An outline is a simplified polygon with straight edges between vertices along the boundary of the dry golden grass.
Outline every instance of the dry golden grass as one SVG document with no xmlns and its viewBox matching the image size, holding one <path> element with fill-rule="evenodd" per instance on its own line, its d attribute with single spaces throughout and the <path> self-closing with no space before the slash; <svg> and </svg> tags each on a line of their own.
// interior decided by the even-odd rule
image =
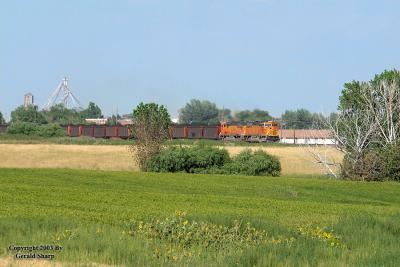
<svg viewBox="0 0 400 267">
<path fill-rule="evenodd" d="M 0 167 L 31 168 L 70 168 L 85 169 L 108 170 L 135 170 L 137 169 L 131 156 L 126 146 L 67 145 L 43 144 L 0 144 Z"/>
<path fill-rule="evenodd" d="M 138 170 L 128 149 L 126 146 L 66 145 L 44 144 L 0 144 L 0 167 L 31 168 L 70 168 L 85 169 L 108 170 Z M 306 149 L 301 147 L 283 146 L 272 146 L 270 147 L 248 147 L 254 150 L 258 149 L 262 149 L 270 154 L 275 155 L 281 160 L 282 168 L 282 174 L 287 175 L 317 175 L 325 173 L 323 169 Z M 327 154 L 338 162 L 341 160 L 342 155 L 333 148 L 321 148 L 317 150 Z M 230 154 L 234 155 L 247 148 L 242 146 L 235 147 L 226 147 Z"/>
<path fill-rule="evenodd" d="M 241 151 L 248 149 L 256 150 L 261 149 L 269 154 L 277 156 L 280 160 L 282 168 L 282 175 L 316 175 L 325 174 L 326 171 L 324 167 L 314 159 L 310 150 L 317 152 L 322 155 L 327 155 L 326 158 L 329 162 L 334 162 L 339 163 L 342 159 L 342 153 L 332 147 L 309 147 L 309 148 L 298 146 L 282 146 L 260 147 L 226 147 L 230 154 L 233 155 L 237 154 Z"/>
</svg>

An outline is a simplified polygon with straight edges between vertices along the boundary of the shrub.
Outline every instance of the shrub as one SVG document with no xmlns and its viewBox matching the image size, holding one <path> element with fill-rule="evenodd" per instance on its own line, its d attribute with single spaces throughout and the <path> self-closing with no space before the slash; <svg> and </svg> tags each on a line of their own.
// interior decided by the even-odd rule
<svg viewBox="0 0 400 267">
<path fill-rule="evenodd" d="M 400 181 L 400 144 L 399 144 L 387 147 L 384 151 L 380 153 L 381 157 L 382 167 L 382 175 L 385 179 L 389 180 Z"/>
<path fill-rule="evenodd" d="M 244 223 L 238 220 L 234 220 L 230 225 L 220 225 L 208 222 L 197 221 L 189 220 L 184 212 L 177 210 L 172 218 L 156 219 L 155 218 L 148 222 L 139 221 L 139 222 L 132 221 L 130 224 L 130 230 L 128 234 L 134 236 L 138 236 L 147 240 L 153 240 L 157 242 L 164 241 L 170 246 L 176 246 L 175 249 L 190 250 L 196 248 L 223 252 L 231 248 L 240 248 L 251 247 L 263 244 L 274 244 L 283 242 L 290 243 L 294 241 L 295 237 L 287 238 L 283 238 L 278 241 L 264 230 L 257 229 L 249 223 Z"/>
<path fill-rule="evenodd" d="M 56 124 L 39 124 L 27 122 L 14 122 L 7 129 L 8 133 L 13 134 L 21 134 L 31 136 L 53 137 L 64 136 L 65 134 L 64 130 L 58 125 Z"/>
<path fill-rule="evenodd" d="M 189 154 L 186 148 L 180 147 L 170 147 L 163 150 L 151 158 L 149 160 L 147 164 L 147 170 L 155 172 L 178 172 L 187 171 L 189 164 Z"/>
<path fill-rule="evenodd" d="M 148 161 L 147 169 L 150 171 L 159 172 L 177 172 L 200 173 L 210 173 L 210 169 L 220 168 L 227 162 L 229 161 L 229 153 L 224 149 L 220 149 L 208 146 L 200 145 L 201 146 L 187 147 L 169 147 L 163 150 Z"/>
<path fill-rule="evenodd" d="M 227 164 L 224 168 L 224 172 L 231 174 L 254 175 L 265 175 L 278 176 L 280 175 L 281 167 L 280 162 L 278 158 L 260 150 L 253 153 L 251 150 L 245 150 L 234 157 L 231 163 Z"/>
<path fill-rule="evenodd" d="M 393 145 L 382 148 L 377 148 L 371 149 L 366 152 L 358 159 L 356 163 L 349 161 L 351 160 L 347 157 L 344 158 L 343 163 L 341 167 L 341 173 L 343 178 L 352 180 L 375 181 L 392 180 L 396 181 L 400 181 L 400 146 L 398 143 L 397 145 Z"/>
<path fill-rule="evenodd" d="M 279 176 L 281 169 L 280 163 L 277 158 L 262 151 L 258 151 L 254 152 L 247 150 L 239 154 L 231 160 L 226 149 L 221 149 L 209 146 L 200 145 L 191 147 L 169 147 L 163 150 L 148 161 L 147 170 L 157 172 L 176 172 L 199 173 L 228 174 L 257 175 L 264 175 Z"/>
<path fill-rule="evenodd" d="M 11 134 L 15 134 L 32 135 L 36 135 L 39 125 L 35 123 L 25 122 L 14 122 L 8 127 L 7 132 Z"/>
<path fill-rule="evenodd" d="M 196 146 L 188 149 L 189 155 L 189 161 L 190 165 L 189 172 L 204 173 L 206 170 L 217 169 L 222 167 L 230 160 L 228 151 L 225 149 L 221 149 L 209 146 L 201 145 L 200 146 Z"/>
<path fill-rule="evenodd" d="M 59 125 L 55 124 L 43 124 L 45 125 L 41 125 L 38 127 L 37 134 L 38 136 L 47 137 L 58 137 L 67 135 L 65 133 L 65 132 Z"/>
</svg>

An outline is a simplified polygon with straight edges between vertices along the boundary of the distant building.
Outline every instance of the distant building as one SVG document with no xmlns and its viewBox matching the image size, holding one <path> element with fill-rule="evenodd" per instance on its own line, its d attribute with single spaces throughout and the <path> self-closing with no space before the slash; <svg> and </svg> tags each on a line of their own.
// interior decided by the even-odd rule
<svg viewBox="0 0 400 267">
<path fill-rule="evenodd" d="M 312 144 L 319 145 L 335 145 L 336 141 L 333 137 L 331 130 L 319 129 L 281 129 L 279 132 L 280 139 L 280 143 L 305 145 L 307 144 L 311 145 Z"/>
<path fill-rule="evenodd" d="M 88 123 L 90 123 L 98 125 L 104 125 L 106 124 L 108 119 L 106 118 L 95 118 L 91 119 L 86 119 L 84 120 Z"/>
<path fill-rule="evenodd" d="M 28 93 L 24 95 L 24 107 L 33 106 L 34 104 L 34 97 L 32 93 Z"/>
<path fill-rule="evenodd" d="M 133 124 L 133 120 L 130 118 L 124 118 L 126 119 L 121 119 L 117 120 L 118 124 L 125 126 L 127 125 L 131 125 Z"/>
</svg>

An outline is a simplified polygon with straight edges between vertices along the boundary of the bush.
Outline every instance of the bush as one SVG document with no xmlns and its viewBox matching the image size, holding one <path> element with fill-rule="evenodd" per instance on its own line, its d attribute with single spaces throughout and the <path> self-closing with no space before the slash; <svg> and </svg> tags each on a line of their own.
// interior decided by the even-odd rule
<svg viewBox="0 0 400 267">
<path fill-rule="evenodd" d="M 264 175 L 279 176 L 281 171 L 281 167 L 280 162 L 278 158 L 260 150 L 253 153 L 251 150 L 245 150 L 234 157 L 231 163 L 227 164 L 224 168 L 224 172 L 231 174 L 254 175 Z"/>
<path fill-rule="evenodd" d="M 351 180 L 374 181 L 392 180 L 396 181 L 400 181 L 400 146 L 399 144 L 393 145 L 382 148 L 375 148 L 370 150 L 366 152 L 358 159 L 356 163 L 352 162 L 348 157 L 345 157 L 342 164 L 341 169 L 342 178 Z"/>
<path fill-rule="evenodd" d="M 7 132 L 11 134 L 21 134 L 31 136 L 52 137 L 64 136 L 65 134 L 64 130 L 58 125 L 56 124 L 39 124 L 27 122 L 14 122 L 8 127 Z"/>
<path fill-rule="evenodd" d="M 45 125 L 40 125 L 38 128 L 37 135 L 43 137 L 56 137 L 65 136 L 66 134 L 65 132 L 59 125 L 55 124 L 43 124 Z"/>
<path fill-rule="evenodd" d="M 400 181 L 400 145 L 398 144 L 389 147 L 385 149 L 384 150 L 380 155 L 381 155 L 382 168 L 382 175 L 384 179 L 389 180 Z"/>
<path fill-rule="evenodd" d="M 200 173 L 208 173 L 210 169 L 217 168 L 221 168 L 229 159 L 229 154 L 225 149 L 221 149 L 199 145 L 201 146 L 187 147 L 169 147 L 163 150 L 148 161 L 147 169 L 150 171 L 159 172 L 177 172 Z"/>
<path fill-rule="evenodd" d="M 202 173 L 207 172 L 208 170 L 221 168 L 230 160 L 228 151 L 225 149 L 221 149 L 209 146 L 199 145 L 201 146 L 196 146 L 188 149 L 189 155 L 189 163 L 190 165 L 189 172 Z"/>
<path fill-rule="evenodd" d="M 32 135 L 36 135 L 37 131 L 38 131 L 39 125 L 35 123 L 23 122 L 14 122 L 8 127 L 7 132 L 11 134 L 15 134 Z"/>
<path fill-rule="evenodd" d="M 147 167 L 147 171 L 160 172 L 178 172 L 187 171 L 189 164 L 188 165 L 189 158 L 189 154 L 186 148 L 179 147 L 170 147 L 163 150 L 148 160 Z"/>
<path fill-rule="evenodd" d="M 226 149 L 220 149 L 209 146 L 200 145 L 191 147 L 169 147 L 163 150 L 148 161 L 147 170 L 157 172 L 176 172 L 199 173 L 228 174 L 255 175 L 264 175 L 279 176 L 281 169 L 280 163 L 277 158 L 262 151 L 253 152 L 249 150 L 243 152 L 239 154 L 231 160 Z"/>
</svg>

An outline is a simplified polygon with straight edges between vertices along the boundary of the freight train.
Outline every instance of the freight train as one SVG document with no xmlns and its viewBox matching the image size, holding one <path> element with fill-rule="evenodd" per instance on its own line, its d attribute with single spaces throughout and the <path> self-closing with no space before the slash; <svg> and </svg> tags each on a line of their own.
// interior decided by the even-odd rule
<svg viewBox="0 0 400 267">
<path fill-rule="evenodd" d="M 218 125 L 172 125 L 170 129 L 170 137 L 174 139 L 213 139 L 250 141 L 263 142 L 274 142 L 279 141 L 279 126 L 277 122 L 273 121 L 258 122 L 248 122 L 222 123 Z M 71 137 L 88 136 L 98 138 L 119 138 L 126 139 L 130 138 L 132 133 L 131 129 L 134 125 L 128 126 L 111 126 L 89 125 L 68 125 L 66 128 L 67 135 Z"/>
</svg>

